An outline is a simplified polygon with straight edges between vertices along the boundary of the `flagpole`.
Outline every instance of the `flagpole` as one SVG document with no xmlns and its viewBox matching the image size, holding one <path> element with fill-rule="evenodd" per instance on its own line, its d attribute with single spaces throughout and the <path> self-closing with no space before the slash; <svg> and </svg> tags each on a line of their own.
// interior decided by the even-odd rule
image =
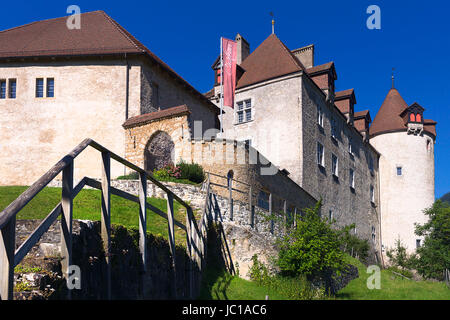
<svg viewBox="0 0 450 320">
<path fill-rule="evenodd" d="M 221 36 L 220 41 L 220 69 L 221 67 L 220 76 L 221 80 L 220 101 L 220 133 L 222 137 L 223 123 L 223 104 L 224 100 L 223 91 L 223 81 L 224 77 L 223 72 L 223 41 Z"/>
</svg>

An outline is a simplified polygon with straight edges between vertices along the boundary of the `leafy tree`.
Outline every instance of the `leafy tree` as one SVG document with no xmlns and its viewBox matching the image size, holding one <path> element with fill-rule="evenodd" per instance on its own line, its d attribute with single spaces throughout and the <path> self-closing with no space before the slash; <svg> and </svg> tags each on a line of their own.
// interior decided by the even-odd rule
<svg viewBox="0 0 450 320">
<path fill-rule="evenodd" d="M 335 270 L 338 274 L 345 269 L 344 254 L 340 248 L 342 243 L 340 239 L 340 232 L 332 228 L 330 221 L 321 219 L 320 214 L 321 201 L 319 201 L 314 208 L 305 209 L 303 217 L 297 216 L 296 227 L 288 230 L 287 235 L 282 238 L 280 242 L 280 249 L 277 264 L 279 267 L 282 275 L 291 276 L 296 276 L 303 275 L 311 277 L 321 276 L 325 272 L 331 270 Z"/>
<path fill-rule="evenodd" d="M 342 242 L 341 249 L 346 253 L 354 257 L 356 257 L 360 260 L 363 261 L 367 258 L 369 254 L 370 246 L 367 239 L 359 239 L 355 234 L 350 233 L 355 228 L 355 224 L 347 226 L 343 227 L 340 231 L 340 238 Z"/>
<path fill-rule="evenodd" d="M 386 254 L 392 266 L 398 267 L 402 269 L 407 269 L 411 267 L 411 257 L 409 257 L 406 251 L 406 249 L 400 239 L 397 239 L 395 243 L 395 247 L 386 251 Z"/>
<path fill-rule="evenodd" d="M 422 225 L 416 223 L 416 235 L 424 237 L 423 245 L 416 250 L 417 255 L 415 267 L 420 274 L 426 278 L 443 279 L 443 273 L 445 269 L 450 269 L 450 204 L 438 200 L 429 208 L 424 212 L 429 218 L 428 222 Z"/>
</svg>

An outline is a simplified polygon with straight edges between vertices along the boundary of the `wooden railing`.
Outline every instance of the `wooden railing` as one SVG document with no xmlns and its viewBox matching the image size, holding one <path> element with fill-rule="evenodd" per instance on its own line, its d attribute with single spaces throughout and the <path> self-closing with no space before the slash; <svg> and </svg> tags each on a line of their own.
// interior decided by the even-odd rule
<svg viewBox="0 0 450 320">
<path fill-rule="evenodd" d="M 210 214 L 211 204 L 208 178 L 205 206 L 199 227 L 194 216 L 192 208 L 169 189 L 153 177 L 152 173 L 142 169 L 107 149 L 91 139 L 86 139 L 54 166 L 0 213 L 0 300 L 13 300 L 14 269 L 49 228 L 56 219 L 61 215 L 61 251 L 63 275 L 67 280 L 69 269 L 72 263 L 72 236 L 73 200 L 86 185 L 101 191 L 101 232 L 105 253 L 107 268 L 106 277 L 107 289 L 107 298 L 111 299 L 111 263 L 110 259 L 111 241 L 111 194 L 116 195 L 139 204 L 139 248 L 143 268 L 146 272 L 148 265 L 146 250 L 147 209 L 168 220 L 169 245 L 174 273 L 173 289 L 176 298 L 177 287 L 176 282 L 177 270 L 174 227 L 177 226 L 186 231 L 187 252 L 189 256 L 189 297 L 194 298 L 199 291 L 199 286 L 201 279 L 201 272 L 206 260 L 206 238 Z M 16 216 L 24 207 L 60 173 L 62 173 L 62 192 L 61 201 L 48 215 L 16 251 L 15 249 Z M 101 183 L 85 176 L 74 188 L 74 159 L 89 146 L 102 153 L 102 176 Z M 116 161 L 135 171 L 139 174 L 139 196 L 135 196 L 111 186 L 111 159 Z M 147 179 L 166 193 L 167 201 L 167 214 L 147 202 Z M 186 225 L 174 219 L 174 199 L 186 208 Z M 71 290 L 68 290 L 67 299 L 71 299 Z"/>
</svg>

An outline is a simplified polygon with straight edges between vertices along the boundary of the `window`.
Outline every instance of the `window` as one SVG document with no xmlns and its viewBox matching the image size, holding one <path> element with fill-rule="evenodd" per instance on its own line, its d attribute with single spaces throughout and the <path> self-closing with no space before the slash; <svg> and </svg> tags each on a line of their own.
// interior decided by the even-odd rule
<svg viewBox="0 0 450 320">
<path fill-rule="evenodd" d="M 152 89 L 151 96 L 151 101 L 150 103 L 152 108 L 154 108 L 154 110 L 160 110 L 159 99 L 159 85 L 153 82 L 151 84 L 151 91 Z"/>
<path fill-rule="evenodd" d="M 351 137 L 349 137 L 348 142 L 348 151 L 352 156 L 353 154 L 353 142 Z"/>
<path fill-rule="evenodd" d="M 323 126 L 323 112 L 321 107 L 320 104 L 317 108 L 317 122 L 322 128 Z"/>
<path fill-rule="evenodd" d="M 332 174 L 337 177 L 338 177 L 338 159 L 336 155 L 332 154 Z"/>
<path fill-rule="evenodd" d="M 333 220 L 333 212 L 330 208 L 329 213 L 329 219 L 330 221 Z"/>
<path fill-rule="evenodd" d="M 351 188 L 354 189 L 355 187 L 354 171 L 355 170 L 351 169 L 349 171 L 349 183 Z"/>
<path fill-rule="evenodd" d="M 375 200 L 374 189 L 373 185 L 370 185 L 370 199 L 372 203 L 375 203 Z"/>
<path fill-rule="evenodd" d="M 46 96 L 49 97 L 54 97 L 54 78 L 47 78 L 47 83 Z"/>
<path fill-rule="evenodd" d="M 11 99 L 15 99 L 16 97 L 16 83 L 17 83 L 16 79 L 9 79 L 9 86 L 8 97 Z"/>
<path fill-rule="evenodd" d="M 401 166 L 397 166 L 396 171 L 398 176 L 402 176 L 402 167 Z"/>
<path fill-rule="evenodd" d="M 0 99 L 5 99 L 6 97 L 6 80 L 0 80 Z"/>
<path fill-rule="evenodd" d="M 420 248 L 421 244 L 421 239 L 416 239 L 416 248 Z"/>
<path fill-rule="evenodd" d="M 417 114 L 416 117 L 416 122 L 421 122 L 422 121 L 421 118 L 421 114 Z"/>
<path fill-rule="evenodd" d="M 333 119 L 331 121 L 331 137 L 335 139 L 336 139 L 337 135 L 337 126 L 336 121 L 337 120 Z"/>
<path fill-rule="evenodd" d="M 44 80 L 43 78 L 40 78 L 36 79 L 36 98 L 43 98 L 44 96 L 44 91 L 43 93 L 44 87 Z"/>
<path fill-rule="evenodd" d="M 237 105 L 237 109 L 236 113 L 237 119 L 236 117 L 237 123 L 242 123 L 247 122 L 252 120 L 252 105 L 251 98 L 247 100 L 238 102 Z"/>
<path fill-rule="evenodd" d="M 324 167 L 324 148 L 322 144 L 318 142 L 317 145 L 317 162 L 320 166 Z"/>
<path fill-rule="evenodd" d="M 270 199 L 269 194 L 261 190 L 258 195 L 258 207 L 263 208 L 261 209 L 269 210 L 269 203 Z"/>
</svg>

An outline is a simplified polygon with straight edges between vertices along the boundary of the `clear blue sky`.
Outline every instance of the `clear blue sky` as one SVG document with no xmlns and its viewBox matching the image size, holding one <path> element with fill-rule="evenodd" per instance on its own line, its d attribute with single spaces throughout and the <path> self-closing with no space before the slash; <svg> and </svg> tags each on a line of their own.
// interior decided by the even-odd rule
<svg viewBox="0 0 450 320">
<path fill-rule="evenodd" d="M 396 69 L 396 87 L 409 105 L 416 101 L 426 109 L 424 117 L 438 121 L 437 130 L 438 134 L 435 154 L 436 174 L 436 196 L 439 197 L 450 191 L 450 128 L 449 124 L 450 100 L 450 4 L 446 1 L 429 0 L 425 1 L 276 1 L 175 1 L 83 1 L 77 0 L 69 2 L 55 0 L 34 2 L 24 1 L 3 1 L 0 12 L 0 30 L 44 19 L 65 16 L 67 7 L 72 4 L 80 6 L 82 12 L 104 10 L 202 93 L 209 90 L 213 82 L 213 75 L 210 67 L 219 53 L 219 36 L 233 38 L 239 32 L 249 41 L 252 51 L 271 33 L 271 10 L 275 15 L 277 36 L 291 49 L 315 43 L 316 65 L 334 60 L 338 74 L 337 90 L 355 88 L 357 101 L 356 110 L 369 109 L 373 119 L 391 85 L 391 67 Z M 373 3 L 381 8 L 381 30 L 370 30 L 366 28 L 366 8 Z"/>
</svg>

